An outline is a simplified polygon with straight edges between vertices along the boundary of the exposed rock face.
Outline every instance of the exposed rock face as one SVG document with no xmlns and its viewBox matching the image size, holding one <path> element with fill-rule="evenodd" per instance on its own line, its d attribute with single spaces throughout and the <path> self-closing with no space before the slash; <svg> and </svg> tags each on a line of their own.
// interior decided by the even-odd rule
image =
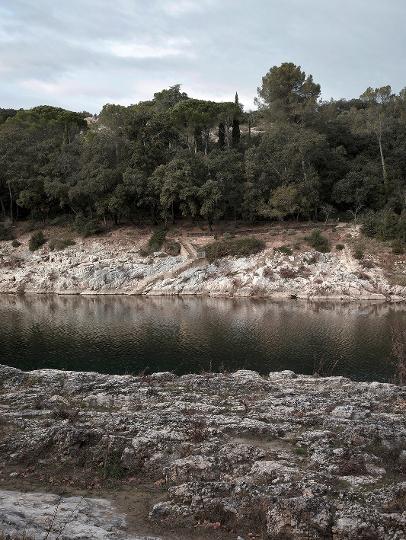
<svg viewBox="0 0 406 540">
<path fill-rule="evenodd" d="M 59 252 L 49 252 L 47 245 L 36 253 L 29 252 L 25 244 L 17 249 L 13 249 L 10 242 L 0 242 L 0 292 L 15 293 L 104 294 L 191 295 L 228 296 L 253 296 L 279 298 L 332 299 L 354 300 L 367 299 L 397 301 L 406 300 L 406 287 L 391 286 L 385 278 L 382 270 L 376 266 L 365 270 L 347 249 L 341 252 L 321 254 L 314 251 L 297 252 L 293 255 L 285 255 L 270 248 L 257 255 L 243 258 L 227 258 L 211 264 L 204 260 L 194 259 L 188 251 L 183 248 L 181 256 L 172 257 L 160 252 L 142 258 L 139 253 L 140 241 L 132 243 L 108 238 L 79 240 L 76 245 Z"/>
<path fill-rule="evenodd" d="M 108 500 L 79 497 L 64 497 L 43 493 L 24 493 L 0 490 L 0 531 L 11 539 L 18 538 L 57 540 L 58 539 L 81 540 L 85 538 L 103 540 L 155 540 L 151 538 L 130 536 L 126 530 L 126 521 L 124 516 L 120 515 Z"/>
<path fill-rule="evenodd" d="M 0 471 L 3 477 L 18 474 L 27 478 L 58 469 L 91 472 L 94 490 L 105 475 L 113 475 L 129 486 L 137 478 L 162 486 L 161 499 L 149 509 L 151 523 L 176 524 L 183 529 L 202 525 L 247 538 L 249 532 L 271 538 L 351 540 L 357 538 L 400 540 L 406 538 L 406 389 L 384 383 L 357 383 L 341 377 L 321 378 L 298 376 L 291 372 L 272 373 L 266 379 L 251 371 L 239 371 L 233 374 L 208 374 L 177 377 L 170 373 L 159 373 L 146 377 L 117 376 L 44 370 L 28 373 L 0 366 Z"/>
</svg>

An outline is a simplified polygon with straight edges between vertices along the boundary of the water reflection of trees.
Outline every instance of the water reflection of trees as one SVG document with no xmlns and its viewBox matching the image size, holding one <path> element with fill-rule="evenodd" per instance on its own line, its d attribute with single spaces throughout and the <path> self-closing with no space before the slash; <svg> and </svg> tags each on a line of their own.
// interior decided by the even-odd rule
<svg viewBox="0 0 406 540">
<path fill-rule="evenodd" d="M 144 360 L 152 358 L 157 366 L 163 357 L 167 358 L 165 368 L 174 369 L 174 365 L 183 371 L 209 368 L 209 362 L 218 368 L 223 363 L 225 369 L 236 369 L 244 366 L 264 372 L 268 369 L 290 368 L 309 373 L 321 357 L 341 355 L 346 370 L 356 370 L 355 362 L 365 371 L 375 362 L 377 370 L 385 370 L 384 362 L 390 350 L 389 329 L 394 320 L 406 321 L 406 306 L 375 302 L 349 303 L 290 301 L 273 302 L 265 299 L 233 299 L 194 297 L 44 296 L 36 295 L 14 296 L 0 296 L 0 316 L 3 323 L 3 336 L 7 336 L 10 351 L 12 347 L 11 337 L 24 343 L 29 349 L 31 339 L 40 350 L 45 341 L 56 348 L 71 350 L 83 360 L 81 348 L 96 351 L 100 358 L 109 354 L 118 362 L 123 356 L 137 359 L 138 352 Z M 121 368 L 117 364 L 112 370 Z"/>
</svg>

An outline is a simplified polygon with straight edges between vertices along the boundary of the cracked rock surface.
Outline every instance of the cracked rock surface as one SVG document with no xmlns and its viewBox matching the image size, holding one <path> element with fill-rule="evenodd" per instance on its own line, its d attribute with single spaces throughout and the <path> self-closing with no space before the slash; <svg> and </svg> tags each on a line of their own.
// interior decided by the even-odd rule
<svg viewBox="0 0 406 540">
<path fill-rule="evenodd" d="M 200 527 L 223 533 L 215 538 L 232 538 L 349 539 L 380 539 L 403 540 L 406 536 L 406 389 L 391 384 L 354 382 L 342 377 L 320 378 L 296 375 L 289 371 L 274 373 L 265 378 L 255 372 L 242 370 L 232 374 L 209 374 L 177 376 L 167 372 L 140 377 L 41 370 L 27 373 L 0 365 L 0 478 L 37 478 L 42 474 L 80 485 L 81 478 L 88 478 L 95 493 L 106 478 L 115 478 L 122 487 L 148 481 L 160 489 L 159 496 L 147 510 L 148 523 L 194 531 Z"/>
<path fill-rule="evenodd" d="M 179 295 L 198 295 L 232 297 L 304 298 L 303 299 L 406 301 L 406 286 L 390 283 L 381 267 L 369 258 L 362 262 L 355 259 L 348 247 L 341 252 L 319 253 L 313 250 L 292 252 L 289 256 L 269 246 L 259 254 L 240 258 L 230 257 L 211 263 L 205 260 L 195 259 L 183 251 L 180 256 L 169 256 L 163 252 L 157 252 L 145 257 L 141 256 L 140 249 L 147 238 L 136 239 L 117 234 L 103 238 L 77 240 L 77 244 L 62 251 L 50 251 L 48 244 L 32 254 L 27 247 L 28 239 L 17 249 L 13 248 L 11 242 L 0 242 L 0 292 L 9 293 L 106 294 Z M 402 284 L 406 279 L 405 260 L 396 262 Z M 366 261 L 368 268 L 362 266 Z"/>
</svg>

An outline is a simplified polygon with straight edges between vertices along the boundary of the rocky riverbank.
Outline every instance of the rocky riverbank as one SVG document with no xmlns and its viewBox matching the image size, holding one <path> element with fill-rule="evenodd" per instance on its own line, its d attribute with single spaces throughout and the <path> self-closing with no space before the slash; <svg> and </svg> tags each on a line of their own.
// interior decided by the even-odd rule
<svg viewBox="0 0 406 540">
<path fill-rule="evenodd" d="M 0 365 L 0 487 L 15 494 L 0 492 L 0 531 L 4 534 L 28 534 L 40 539 L 39 532 L 49 530 L 50 505 L 59 513 L 55 495 L 64 492 L 63 517 L 71 507 L 76 509 L 67 520 L 55 520 L 50 538 L 138 538 L 147 535 L 164 539 L 196 538 L 356 539 L 383 539 L 400 540 L 406 538 L 406 389 L 389 384 L 353 382 L 342 377 L 318 378 L 280 371 L 263 378 L 251 370 L 229 374 L 203 374 L 178 377 L 170 373 L 158 373 L 145 377 L 119 376 L 45 370 L 27 373 Z M 16 493 L 29 490 L 34 486 L 41 492 L 35 495 Z M 74 503 L 79 495 L 87 510 Z M 10 504 L 10 496 L 18 501 L 18 506 Z M 59 533 L 60 522 L 64 523 L 63 534 Z"/>
<path fill-rule="evenodd" d="M 398 280 L 393 282 L 389 279 L 379 261 L 368 255 L 359 260 L 354 257 L 350 245 L 343 245 L 343 250 L 334 250 L 330 253 L 319 253 L 307 247 L 286 253 L 281 252 L 278 248 L 284 241 L 276 236 L 257 235 L 266 240 L 266 248 L 262 253 L 242 258 L 228 257 L 212 263 L 196 257 L 197 252 L 188 238 L 177 237 L 182 247 L 180 256 L 169 256 L 164 251 L 154 253 L 146 257 L 140 254 L 148 236 L 128 231 L 114 231 L 106 236 L 86 239 L 76 239 L 76 244 L 61 251 L 50 251 L 48 244 L 32 254 L 28 249 L 28 237 L 20 237 L 21 245 L 14 248 L 10 242 L 0 242 L 0 293 L 47 293 L 66 294 L 185 295 L 198 295 L 236 297 L 300 298 L 315 300 L 361 300 L 406 301 L 406 266 L 404 258 L 400 257 L 393 262 Z M 343 229 L 337 239 L 352 235 Z M 199 239 L 202 244 L 214 240 L 209 238 Z"/>
</svg>

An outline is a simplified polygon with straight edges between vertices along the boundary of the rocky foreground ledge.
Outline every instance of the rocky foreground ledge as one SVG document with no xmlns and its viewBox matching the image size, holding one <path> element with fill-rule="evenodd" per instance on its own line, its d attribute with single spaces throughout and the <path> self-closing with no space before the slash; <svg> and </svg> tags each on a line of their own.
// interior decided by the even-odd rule
<svg viewBox="0 0 406 540">
<path fill-rule="evenodd" d="M 342 377 L 320 378 L 296 375 L 289 371 L 269 374 L 266 378 L 250 371 L 241 371 L 231 374 L 203 374 L 178 377 L 170 373 L 133 377 L 43 370 L 28 373 L 0 365 L 0 487 L 8 490 L 8 496 L 0 493 L 0 532 L 18 535 L 24 531 L 36 538 L 43 538 L 38 531 L 47 531 L 43 513 L 53 500 L 51 495 L 18 494 L 19 506 L 11 505 L 12 491 L 33 486 L 49 493 L 69 492 L 70 496 L 86 493 L 87 509 L 78 512 L 60 534 L 54 531 L 46 538 L 135 538 L 146 534 L 164 539 L 174 538 L 379 539 L 406 539 L 406 389 L 391 384 L 354 382 Z M 112 507 L 104 500 L 93 501 L 95 497 L 117 498 L 117 492 L 140 493 L 148 487 L 155 492 L 145 507 L 144 515 L 132 516 L 137 503 L 130 501 L 125 510 Z M 49 497 L 34 512 L 32 498 Z M 110 517 L 103 526 L 102 508 Z M 76 505 L 68 498 L 64 505 Z"/>
</svg>

